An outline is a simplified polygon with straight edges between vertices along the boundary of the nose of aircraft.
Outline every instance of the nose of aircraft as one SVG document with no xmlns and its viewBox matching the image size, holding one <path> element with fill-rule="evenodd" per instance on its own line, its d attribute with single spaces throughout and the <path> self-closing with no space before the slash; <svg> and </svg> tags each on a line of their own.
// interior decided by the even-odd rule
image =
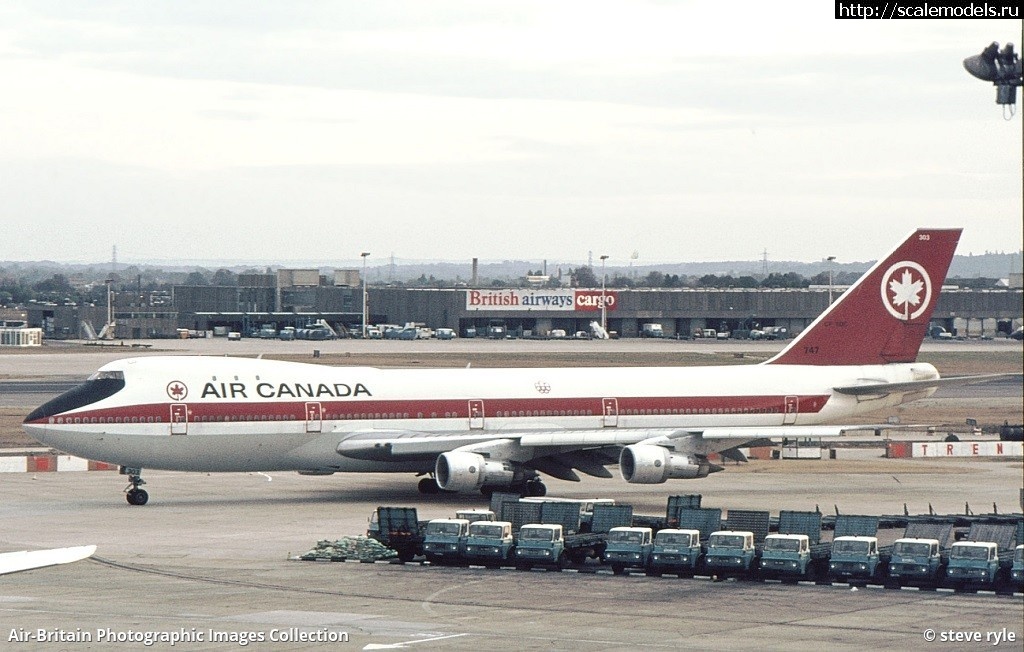
<svg viewBox="0 0 1024 652">
<path fill-rule="evenodd" d="M 44 425 L 40 424 L 30 424 L 27 419 L 23 424 L 22 427 L 26 434 L 41 443 L 47 444 L 46 437 L 46 429 Z"/>
</svg>

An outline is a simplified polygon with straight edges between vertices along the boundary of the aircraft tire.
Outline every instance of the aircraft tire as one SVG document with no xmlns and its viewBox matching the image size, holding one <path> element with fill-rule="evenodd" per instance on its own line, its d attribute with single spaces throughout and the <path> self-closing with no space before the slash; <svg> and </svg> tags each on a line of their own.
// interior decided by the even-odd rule
<svg viewBox="0 0 1024 652">
<path fill-rule="evenodd" d="M 132 505 L 140 506 L 145 505 L 148 501 L 148 494 L 145 490 L 139 489 L 133 489 L 128 491 L 126 495 L 127 502 Z"/>
<path fill-rule="evenodd" d="M 546 495 L 547 489 L 543 482 L 537 480 L 535 481 L 531 481 L 526 484 L 525 491 L 526 495 L 532 497 L 542 497 Z"/>
<path fill-rule="evenodd" d="M 437 484 L 436 480 L 428 477 L 426 478 L 422 478 L 418 483 L 418 490 L 421 494 L 430 495 L 438 494 L 440 492 L 440 488 Z"/>
</svg>

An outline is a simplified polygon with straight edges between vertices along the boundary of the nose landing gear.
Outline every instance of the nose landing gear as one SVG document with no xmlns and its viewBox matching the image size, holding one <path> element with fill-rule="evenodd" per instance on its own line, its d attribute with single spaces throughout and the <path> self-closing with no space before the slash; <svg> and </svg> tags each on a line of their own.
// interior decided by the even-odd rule
<svg viewBox="0 0 1024 652">
<path fill-rule="evenodd" d="M 142 469 L 136 468 L 120 467 L 120 474 L 128 476 L 129 484 L 125 489 L 126 499 L 129 504 L 138 506 L 145 505 L 148 501 L 148 493 L 139 486 L 146 484 L 141 475 Z"/>
</svg>

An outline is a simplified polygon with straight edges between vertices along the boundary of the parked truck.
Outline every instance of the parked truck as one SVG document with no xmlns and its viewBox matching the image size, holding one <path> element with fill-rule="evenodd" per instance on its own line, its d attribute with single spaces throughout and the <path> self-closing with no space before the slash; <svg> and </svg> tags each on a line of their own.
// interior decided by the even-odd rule
<svg viewBox="0 0 1024 652">
<path fill-rule="evenodd" d="M 886 584 L 887 588 L 895 588 L 901 586 L 918 586 L 924 588 L 934 588 L 941 582 L 948 564 L 948 555 L 940 546 L 940 542 L 936 539 L 903 537 L 894 542 L 888 569 L 889 580 Z"/>
<path fill-rule="evenodd" d="M 581 564 L 588 558 L 600 558 L 604 551 L 606 535 L 598 533 L 590 533 L 564 534 L 562 524 L 527 524 L 520 529 L 515 539 L 515 562 L 517 570 L 529 570 L 535 565 L 561 571 L 572 563 Z"/>
<path fill-rule="evenodd" d="M 755 568 L 759 552 L 754 544 L 754 534 L 749 531 L 739 531 L 725 530 L 712 533 L 709 538 L 705 563 L 707 571 L 715 576 L 746 576 Z"/>
<path fill-rule="evenodd" d="M 470 523 L 467 519 L 451 518 L 441 518 L 429 521 L 426 527 L 423 544 L 423 553 L 428 561 L 434 564 L 456 564 L 463 561 Z"/>
<path fill-rule="evenodd" d="M 461 509 L 456 511 L 455 518 L 464 519 L 468 520 L 471 524 L 478 521 L 495 521 L 495 512 L 489 509 L 471 508 L 469 509 Z"/>
<path fill-rule="evenodd" d="M 641 336 L 645 338 L 664 338 L 664 331 L 661 323 L 644 323 L 642 325 Z"/>
<path fill-rule="evenodd" d="M 829 579 L 855 583 L 865 583 L 869 581 L 882 581 L 888 569 L 892 548 L 879 548 L 877 533 L 879 518 L 875 516 L 838 515 L 835 522 L 835 536 L 833 540 L 829 565 Z"/>
<path fill-rule="evenodd" d="M 1011 567 L 1011 583 L 1017 591 L 1024 591 L 1024 544 L 1016 546 Z"/>
<path fill-rule="evenodd" d="M 916 586 L 920 588 L 933 589 L 940 585 L 943 580 L 948 562 L 948 547 L 953 535 L 953 523 L 949 521 L 909 522 L 903 537 L 894 542 L 888 568 L 888 580 L 886 584 L 887 588 L 897 588 L 901 586 Z"/>
<path fill-rule="evenodd" d="M 726 576 L 751 577 L 757 570 L 762 550 L 761 546 L 768 533 L 771 515 L 765 511 L 729 510 L 727 524 L 729 529 L 712 532 L 708 540 L 705 564 L 708 573 L 720 577 Z"/>
<path fill-rule="evenodd" d="M 654 540 L 647 572 L 649 576 L 658 577 L 665 573 L 674 574 L 680 577 L 692 577 L 703 567 L 704 554 L 699 531 L 695 529 L 681 529 L 667 528 L 658 531 Z"/>
<path fill-rule="evenodd" d="M 949 563 L 946 574 L 946 584 L 956 589 L 963 590 L 989 589 L 1000 590 L 1010 581 L 1014 551 L 1013 546 L 1019 536 L 1015 531 L 1024 528 L 1018 524 L 979 522 L 973 522 L 965 540 L 954 543 L 950 548 Z"/>
<path fill-rule="evenodd" d="M 496 568 L 512 562 L 515 548 L 511 522 L 505 521 L 482 520 L 470 523 L 465 546 L 465 559 L 470 563 L 478 563 L 491 568 Z"/>
<path fill-rule="evenodd" d="M 767 534 L 764 542 L 759 569 L 761 577 L 786 581 L 813 580 L 827 575 L 830 548 L 829 544 L 820 542 L 821 528 L 821 514 L 817 512 L 805 512 L 781 511 L 779 519 L 778 533 Z"/>
<path fill-rule="evenodd" d="M 427 522 L 418 520 L 416 508 L 402 507 L 390 507 L 380 506 L 371 518 L 368 528 L 367 535 L 395 551 L 402 562 L 412 561 L 416 556 L 422 554 L 422 548 Z"/>
<path fill-rule="evenodd" d="M 883 570 L 888 565 L 888 559 L 884 559 L 878 545 L 878 539 L 874 536 L 837 536 L 833 541 L 829 565 L 829 574 L 832 579 L 851 582 L 858 581 L 881 580 L 884 574 Z"/>
<path fill-rule="evenodd" d="M 606 545 L 603 557 L 604 562 L 612 568 L 614 574 L 619 575 L 625 574 L 632 568 L 647 570 L 653 548 L 653 530 L 649 527 L 630 527 L 614 527 L 608 532 Z"/>
<path fill-rule="evenodd" d="M 1000 556 L 998 546 L 991 541 L 956 541 L 949 550 L 949 565 L 946 569 L 946 583 L 956 589 L 993 589 L 1002 579 L 1003 570 L 1009 571 L 1012 562 L 1009 555 Z"/>
</svg>

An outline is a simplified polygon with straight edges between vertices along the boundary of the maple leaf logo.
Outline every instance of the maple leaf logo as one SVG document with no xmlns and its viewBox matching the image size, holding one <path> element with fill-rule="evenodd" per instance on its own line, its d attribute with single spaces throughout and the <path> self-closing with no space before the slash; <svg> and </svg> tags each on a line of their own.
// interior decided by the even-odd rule
<svg viewBox="0 0 1024 652">
<path fill-rule="evenodd" d="M 910 261 L 903 261 L 893 265 L 882 275 L 881 294 L 884 306 L 890 314 L 903 321 L 912 321 L 927 311 L 932 298 L 932 286 L 927 271 L 920 264 Z"/>
<path fill-rule="evenodd" d="M 187 387 L 178 381 L 173 381 L 167 385 L 167 393 L 171 398 L 172 400 L 179 401 L 184 399 L 188 393 Z"/>
<path fill-rule="evenodd" d="M 899 281 L 894 279 L 889 282 L 889 288 L 893 295 L 891 300 L 893 305 L 897 307 L 903 306 L 904 319 L 909 320 L 911 307 L 916 306 L 921 303 L 921 299 L 920 295 L 925 286 L 921 280 L 914 280 L 910 270 L 905 269 Z"/>
</svg>

